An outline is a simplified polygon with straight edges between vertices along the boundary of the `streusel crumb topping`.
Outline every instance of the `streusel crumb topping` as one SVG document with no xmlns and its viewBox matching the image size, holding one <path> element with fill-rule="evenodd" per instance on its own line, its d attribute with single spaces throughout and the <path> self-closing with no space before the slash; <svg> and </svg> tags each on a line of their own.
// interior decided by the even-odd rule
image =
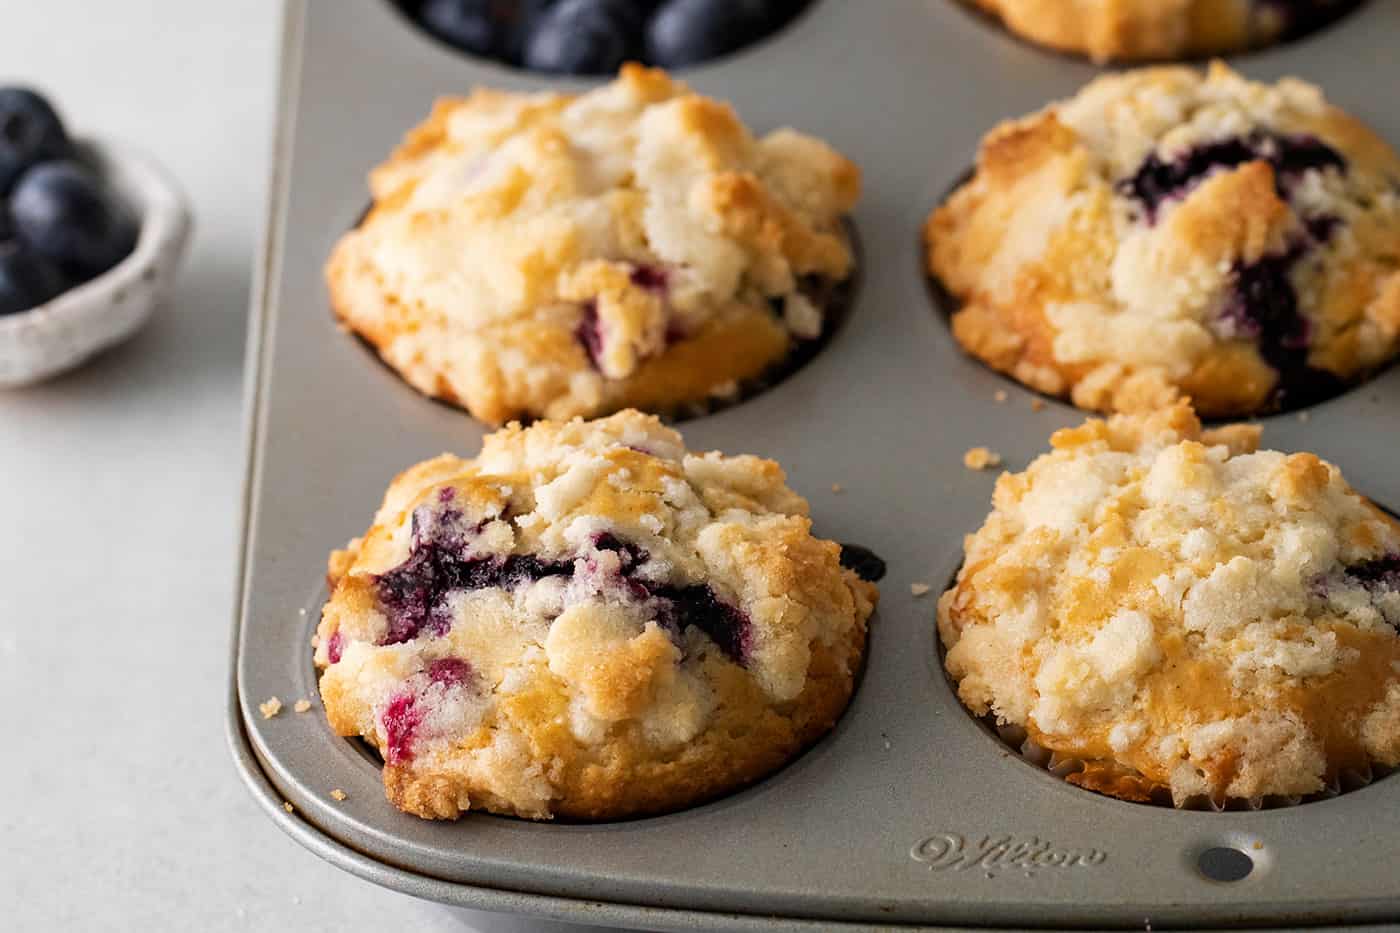
<svg viewBox="0 0 1400 933">
<path fill-rule="evenodd" d="M 939 628 L 960 697 L 974 713 L 1023 726 L 1041 746 L 1092 765 L 1078 780 L 1122 796 L 1141 796 L 1152 787 L 1168 787 L 1178 802 L 1201 794 L 1216 799 L 1316 793 L 1343 772 L 1400 765 L 1400 525 L 1347 486 L 1338 469 L 1312 454 L 1257 450 L 1258 427 L 1203 431 L 1186 404 L 1157 414 L 1115 417 L 1056 432 L 1049 452 L 1021 473 L 1000 477 L 987 523 L 966 541 L 966 560 L 955 585 L 940 599 Z"/>
</svg>

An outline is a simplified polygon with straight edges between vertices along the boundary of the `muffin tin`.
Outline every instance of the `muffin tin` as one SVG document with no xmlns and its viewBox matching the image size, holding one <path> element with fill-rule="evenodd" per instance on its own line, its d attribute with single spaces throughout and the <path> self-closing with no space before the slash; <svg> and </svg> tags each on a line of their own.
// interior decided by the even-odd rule
<svg viewBox="0 0 1400 933">
<path fill-rule="evenodd" d="M 365 174 L 440 95 L 481 84 L 520 89 L 590 86 L 512 71 L 454 54 L 404 21 L 386 0 L 364 0 L 350 17 L 334 0 L 288 2 L 281 105 L 266 239 L 255 297 L 248 370 L 249 470 L 229 716 L 230 743 L 245 781 L 269 814 L 304 845 L 360 878 L 450 904 L 652 929 L 832 929 L 947 925 L 1160 928 L 1181 925 L 1358 923 L 1400 916 L 1400 777 L 1328 800 L 1264 812 L 1186 813 L 1112 800 L 1077 789 L 1020 760 L 963 711 L 940 666 L 933 619 L 936 595 L 959 565 L 962 536 L 984 520 L 995 474 L 964 469 L 963 451 L 985 444 L 1019 470 L 1045 448 L 1052 430 L 1082 421 L 1084 413 L 1038 397 L 959 353 L 925 284 L 918 238 L 924 215 L 970 164 L 979 138 L 993 123 L 1072 93 L 1098 69 L 1023 45 L 947 0 L 823 1 L 770 41 L 684 76 L 697 90 L 731 101 L 756 130 L 790 124 L 826 139 L 863 166 L 867 189 L 854 217 L 865 262 L 849 317 L 820 354 L 783 382 L 739 404 L 680 425 L 689 447 L 775 457 L 811 504 L 819 535 L 871 547 L 889 563 L 860 687 L 837 729 L 777 775 L 715 802 L 663 817 L 611 823 L 539 824 L 474 813 L 454 823 L 430 823 L 397 812 L 384 799 L 375 757 L 329 731 L 319 704 L 299 715 L 291 702 L 317 696 L 309 642 L 323 598 L 326 553 L 363 529 L 394 473 L 443 449 L 473 455 L 487 429 L 462 412 L 424 400 L 333 324 L 320 271 L 333 242 L 364 208 Z M 1400 4 L 1373 2 L 1312 38 L 1236 61 L 1247 76 L 1271 80 L 1291 72 L 1320 82 L 1334 101 L 1400 142 L 1400 112 L 1380 89 L 1399 74 Z M 1354 485 L 1383 504 L 1399 504 L 1400 368 L 1305 412 L 1264 418 L 1266 446 L 1312 450 L 1340 465 Z M 285 710 L 265 721 L 256 707 L 275 694 Z M 923 599 L 909 592 L 916 581 L 934 587 Z"/>
</svg>

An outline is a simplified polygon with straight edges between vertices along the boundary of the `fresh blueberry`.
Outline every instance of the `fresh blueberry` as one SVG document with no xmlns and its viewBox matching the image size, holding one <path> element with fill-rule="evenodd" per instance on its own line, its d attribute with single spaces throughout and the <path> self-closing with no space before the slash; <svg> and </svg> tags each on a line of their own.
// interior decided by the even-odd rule
<svg viewBox="0 0 1400 933">
<path fill-rule="evenodd" d="M 626 24 L 632 31 L 633 35 L 639 38 L 646 24 L 661 4 L 662 0 L 605 0 L 605 4 L 613 9 L 614 14 L 624 17 Z"/>
<path fill-rule="evenodd" d="M 61 121 L 49 103 L 38 93 L 23 87 L 0 88 L 0 195 L 9 192 L 21 174 L 32 166 L 44 161 L 66 158 L 71 154 L 71 146 Z"/>
<path fill-rule="evenodd" d="M 498 21 L 506 23 L 503 31 L 499 33 L 502 41 L 497 48 L 497 57 L 511 64 L 521 65 L 527 40 L 539 20 L 556 4 L 557 0 L 500 0 L 503 8 L 498 14 Z"/>
<path fill-rule="evenodd" d="M 418 11 L 419 19 L 430 32 L 457 48 L 472 54 L 496 58 L 513 63 L 519 62 L 525 39 L 532 25 L 556 0 L 426 0 Z"/>
<path fill-rule="evenodd" d="M 644 17 L 637 6 L 627 0 L 562 0 L 538 18 L 526 41 L 523 52 L 523 65 L 538 71 L 568 74 L 604 74 L 613 72 L 638 52 Z"/>
<path fill-rule="evenodd" d="M 63 276 L 53 264 L 20 241 L 14 239 L 0 242 L 0 316 L 22 312 L 43 304 L 65 290 L 66 284 Z"/>
<path fill-rule="evenodd" d="M 724 55 L 760 38 L 772 29 L 775 21 L 773 0 L 668 0 L 657 12 L 648 25 L 646 36 L 647 60 L 662 67 L 673 68 L 695 64 Z"/>
<path fill-rule="evenodd" d="M 497 0 L 426 0 L 419 13 L 422 23 L 430 32 L 463 51 L 484 56 L 496 54 L 501 44 L 502 23 L 497 19 L 494 8 L 501 5 Z"/>
<path fill-rule="evenodd" d="M 136 243 L 138 229 L 130 214 L 95 174 L 74 160 L 42 163 L 26 172 L 17 182 L 11 200 L 11 210 L 16 230 L 22 239 L 76 280 L 86 280 L 106 271 L 131 252 Z"/>
</svg>

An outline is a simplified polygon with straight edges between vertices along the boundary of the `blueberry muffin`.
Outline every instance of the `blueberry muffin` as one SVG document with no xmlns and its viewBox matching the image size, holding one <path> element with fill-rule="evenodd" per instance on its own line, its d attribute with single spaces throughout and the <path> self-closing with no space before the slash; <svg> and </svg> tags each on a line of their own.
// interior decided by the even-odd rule
<svg viewBox="0 0 1400 933">
<path fill-rule="evenodd" d="M 776 769 L 833 726 L 851 695 L 877 590 L 841 566 L 839 545 L 812 537 L 806 502 L 789 488 L 778 464 L 754 457 L 686 453 L 681 437 L 650 416 L 628 410 L 599 421 L 512 425 L 486 438 L 481 453 L 472 461 L 444 455 L 413 467 L 393 481 L 369 531 L 330 559 L 331 592 L 314 643 L 329 724 L 340 735 L 361 736 L 380 750 L 387 797 L 402 810 L 427 818 L 454 818 L 470 808 L 529 817 L 615 818 L 677 809 L 736 788 Z"/>
<path fill-rule="evenodd" d="M 1164 60 L 1228 53 L 1263 46 L 1319 28 L 1357 5 L 1359 0 L 972 0 L 974 5 L 999 18 L 1013 32 L 1036 43 L 1065 52 L 1082 54 L 1098 62 Z"/>
<path fill-rule="evenodd" d="M 1233 426 L 1204 432 L 1185 402 L 1155 413 L 1119 415 L 1055 433 L 1050 451 L 1022 473 L 1000 477 L 987 523 L 967 539 L 965 564 L 939 604 L 939 630 L 959 696 L 972 712 L 1023 728 L 1034 745 L 1085 766 L 1067 779 L 1093 790 L 1136 801 L 1169 795 L 1179 805 L 1308 796 L 1400 764 L 1400 525 L 1351 490 L 1335 467 L 1308 453 L 1257 452 L 1258 427 Z"/>
<path fill-rule="evenodd" d="M 477 90 L 467 98 L 444 99 L 369 178 L 374 204 L 360 226 L 340 239 L 326 271 L 334 311 L 418 391 L 463 405 L 479 419 L 496 425 L 512 418 L 593 415 L 630 406 L 661 412 L 729 396 L 823 334 L 837 287 L 851 275 L 853 258 L 842 221 L 859 196 L 857 167 L 821 141 L 786 128 L 755 139 L 727 104 L 695 94 L 660 71 L 627 65 L 614 82 L 582 95 Z"/>
<path fill-rule="evenodd" d="M 994 129 L 981 144 L 975 175 L 933 213 L 925 226 L 929 270 L 960 303 L 952 321 L 955 338 L 973 355 L 1041 392 L 1066 397 L 1085 409 L 1129 411 L 1163 407 L 1184 394 L 1205 417 L 1242 415 L 1313 402 L 1365 377 L 1400 350 L 1400 156 L 1359 122 L 1327 103 L 1317 88 L 1289 78 L 1272 85 L 1249 82 L 1219 63 L 1204 74 L 1185 68 L 1155 68 L 1101 77 L 1071 99 Z"/>
</svg>

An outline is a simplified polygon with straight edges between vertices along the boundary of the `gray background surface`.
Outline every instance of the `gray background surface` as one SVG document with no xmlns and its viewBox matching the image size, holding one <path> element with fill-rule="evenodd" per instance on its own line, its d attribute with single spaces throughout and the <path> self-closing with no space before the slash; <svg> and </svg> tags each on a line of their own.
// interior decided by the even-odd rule
<svg viewBox="0 0 1400 933">
<path fill-rule="evenodd" d="M 173 301 L 136 339 L 76 373 L 35 389 L 0 393 L 0 724 L 9 748 L 0 779 L 0 925 L 4 930 L 559 930 L 564 928 L 442 908 L 356 880 L 299 847 L 262 816 L 236 776 L 223 735 L 238 496 L 242 475 L 240 391 L 250 264 L 261 220 L 273 103 L 280 4 L 272 0 L 10 1 L 0 5 L 0 82 L 29 81 L 51 92 L 74 130 L 128 141 L 150 151 L 182 180 L 196 208 L 196 235 Z"/>
</svg>

